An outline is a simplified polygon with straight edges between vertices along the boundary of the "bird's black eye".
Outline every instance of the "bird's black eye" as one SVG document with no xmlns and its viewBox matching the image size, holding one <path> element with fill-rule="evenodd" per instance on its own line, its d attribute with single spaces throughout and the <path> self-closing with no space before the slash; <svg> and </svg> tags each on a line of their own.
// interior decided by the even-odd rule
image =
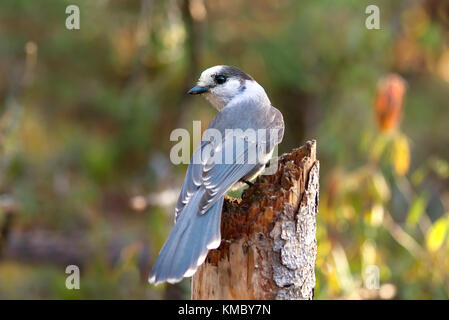
<svg viewBox="0 0 449 320">
<path fill-rule="evenodd" d="M 224 75 L 216 75 L 215 77 L 215 81 L 217 84 L 221 84 L 225 83 L 227 79 L 226 78 Z"/>
</svg>

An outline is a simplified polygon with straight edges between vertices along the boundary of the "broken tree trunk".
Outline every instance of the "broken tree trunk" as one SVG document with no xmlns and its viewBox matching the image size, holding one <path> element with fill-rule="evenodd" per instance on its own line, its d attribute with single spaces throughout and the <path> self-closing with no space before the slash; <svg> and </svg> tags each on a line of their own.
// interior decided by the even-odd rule
<svg viewBox="0 0 449 320">
<path fill-rule="evenodd" d="M 192 278 L 191 299 L 313 299 L 315 283 L 316 235 L 316 219 L 319 190 L 319 162 L 316 158 L 316 141 L 308 141 L 306 145 L 280 157 L 277 174 L 260 176 L 252 187 L 246 190 L 242 200 L 226 197 L 224 206 L 221 225 L 222 239 L 220 247 L 210 251 L 205 262 Z"/>
</svg>

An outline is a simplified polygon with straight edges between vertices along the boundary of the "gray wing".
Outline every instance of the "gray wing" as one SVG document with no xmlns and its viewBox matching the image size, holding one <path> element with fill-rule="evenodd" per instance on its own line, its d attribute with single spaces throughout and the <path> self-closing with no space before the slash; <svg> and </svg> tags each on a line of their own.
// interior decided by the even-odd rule
<svg viewBox="0 0 449 320">
<path fill-rule="evenodd" d="M 200 154 L 203 149 L 210 142 L 202 141 L 200 145 L 196 148 L 192 157 L 186 173 L 185 179 L 180 192 L 175 210 L 175 222 L 176 222 L 180 213 L 185 206 L 189 201 L 194 193 L 198 191 L 198 190 L 202 184 L 201 175 L 202 177 L 203 164 L 197 162 Z"/>
<path fill-rule="evenodd" d="M 237 182 L 244 177 L 256 167 L 263 165 L 257 160 L 258 143 L 257 139 L 248 139 L 243 135 L 238 135 L 230 134 L 225 136 L 221 144 L 215 148 L 215 156 L 211 158 L 204 164 L 202 172 L 202 179 L 205 192 L 200 201 L 200 212 L 204 214 L 210 209 L 217 200 L 221 197 Z M 232 148 L 232 153 L 227 159 L 227 153 Z M 217 159 L 222 161 L 216 161 Z"/>
<path fill-rule="evenodd" d="M 191 198 L 202 186 L 207 190 L 201 199 L 199 211 L 205 213 L 215 202 L 219 197 L 224 195 L 236 182 L 257 167 L 264 165 L 266 161 L 259 159 L 248 163 L 249 151 L 266 147 L 265 153 L 269 154 L 277 144 L 281 143 L 284 132 L 284 126 L 283 117 L 280 111 L 272 106 L 265 117 L 266 121 L 264 124 L 254 124 L 253 127 L 257 129 L 261 127 L 265 129 L 277 130 L 277 138 L 274 144 L 270 136 L 271 131 L 267 131 L 267 137 L 257 140 L 245 140 L 243 143 L 244 147 L 237 148 L 238 143 L 245 139 L 245 136 L 234 135 L 234 136 L 225 135 L 221 142 L 212 147 L 215 153 L 214 157 L 207 158 L 201 163 L 198 162 L 199 156 L 206 146 L 211 147 L 211 142 L 207 141 L 202 141 L 201 145 L 197 147 L 187 170 L 186 177 L 177 202 L 175 221 L 176 221 L 180 213 Z M 233 123 L 229 121 L 227 113 L 222 110 L 211 123 L 210 127 L 219 128 L 223 135 L 225 128 L 222 123 Z M 226 152 L 231 148 L 233 149 L 233 153 L 232 160 L 225 163 Z M 216 161 L 217 159 L 222 159 L 218 164 Z M 192 160 L 197 158 L 196 162 Z"/>
<path fill-rule="evenodd" d="M 204 188 L 205 192 L 201 199 L 198 209 L 199 212 L 204 213 L 239 180 L 257 166 L 261 166 L 255 160 L 248 164 L 249 151 L 257 148 L 257 141 L 253 140 L 251 141 L 245 140 L 245 136 L 233 135 L 226 135 L 222 141 L 212 146 L 210 142 L 203 142 L 195 151 L 187 170 L 186 177 L 182 187 L 175 211 L 176 211 L 175 220 L 176 222 L 183 209 L 195 193 Z M 205 158 L 202 163 L 198 163 L 198 154 L 202 152 L 207 145 L 213 149 L 213 156 Z M 229 148 L 233 149 L 230 159 L 226 159 L 227 155 Z"/>
</svg>

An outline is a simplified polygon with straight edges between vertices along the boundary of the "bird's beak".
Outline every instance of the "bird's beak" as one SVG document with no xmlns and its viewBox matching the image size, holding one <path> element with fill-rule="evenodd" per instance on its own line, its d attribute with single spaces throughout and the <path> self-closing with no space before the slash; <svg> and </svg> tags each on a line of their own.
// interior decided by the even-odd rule
<svg viewBox="0 0 449 320">
<path fill-rule="evenodd" d="M 209 90 L 209 86 L 195 86 L 186 93 L 194 95 L 198 94 L 201 94 L 207 92 Z"/>
</svg>

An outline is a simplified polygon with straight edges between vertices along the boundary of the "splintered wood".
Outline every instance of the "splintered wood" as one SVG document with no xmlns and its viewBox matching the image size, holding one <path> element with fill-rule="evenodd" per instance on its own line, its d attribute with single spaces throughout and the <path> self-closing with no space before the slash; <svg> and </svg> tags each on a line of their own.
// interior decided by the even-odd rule
<svg viewBox="0 0 449 320">
<path fill-rule="evenodd" d="M 222 241 L 220 247 L 210 251 L 205 262 L 192 278 L 191 298 L 197 299 L 312 299 L 315 285 L 316 235 L 316 218 L 319 194 L 319 162 L 316 158 L 316 141 L 308 141 L 306 145 L 280 157 L 276 174 L 260 176 L 252 187 L 246 190 L 242 200 L 226 197 L 223 212 L 221 225 Z"/>
</svg>

